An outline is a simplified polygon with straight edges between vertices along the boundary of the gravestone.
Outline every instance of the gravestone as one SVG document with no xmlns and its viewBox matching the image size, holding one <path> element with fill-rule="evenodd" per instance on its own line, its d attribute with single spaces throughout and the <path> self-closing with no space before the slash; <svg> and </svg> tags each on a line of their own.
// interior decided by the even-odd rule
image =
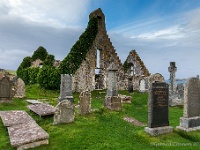
<svg viewBox="0 0 200 150">
<path fill-rule="evenodd" d="M 128 78 L 128 89 L 129 93 L 133 93 L 133 77 L 132 76 Z"/>
<path fill-rule="evenodd" d="M 199 78 L 198 78 L 192 77 L 194 78 L 189 78 L 186 83 L 184 90 L 184 113 L 183 117 L 180 118 L 180 126 L 176 127 L 179 129 L 188 132 L 196 130 L 200 130 L 200 82 Z"/>
<path fill-rule="evenodd" d="M 183 106 L 184 104 L 184 85 L 182 83 L 178 83 L 180 84 L 177 84 L 176 90 L 174 94 L 169 98 L 171 98 L 170 101 L 170 106 Z"/>
<path fill-rule="evenodd" d="M 81 114 L 82 115 L 91 113 L 91 92 L 87 91 L 83 92 L 82 91 L 79 97 L 80 98 L 79 103 L 80 107 L 79 105 L 79 114 Z"/>
<path fill-rule="evenodd" d="M 121 101 L 121 103 L 126 103 L 130 104 L 132 99 L 132 97 L 130 96 L 119 94 L 117 95 L 120 97 Z"/>
<path fill-rule="evenodd" d="M 24 98 L 25 96 L 25 85 L 24 81 L 20 78 L 19 77 L 15 83 L 14 88 L 14 97 L 17 98 Z"/>
<path fill-rule="evenodd" d="M 0 102 L 11 102 L 12 100 L 12 83 L 13 85 L 12 80 L 11 82 L 8 76 L 4 76 L 0 81 Z"/>
<path fill-rule="evenodd" d="M 178 85 L 177 83 L 177 91 L 178 99 L 184 100 L 184 87 L 183 83 L 179 83 Z"/>
<path fill-rule="evenodd" d="M 146 82 L 148 82 L 147 86 L 148 84 L 148 91 L 149 89 L 151 84 L 155 82 L 165 82 L 165 80 L 163 76 L 161 74 L 157 73 L 155 74 L 153 74 L 149 76 L 147 80 L 149 80 Z"/>
<path fill-rule="evenodd" d="M 32 117 L 31 117 L 24 111 L 17 110 L 15 111 L 0 111 L 0 116 L 3 122 L 4 126 L 6 126 L 9 134 L 10 139 L 10 143 L 12 147 L 15 147 L 19 150 L 27 149 L 37 147 L 44 144 L 48 144 L 49 142 L 48 137 L 49 139 L 49 134 L 42 129 L 35 121 Z"/>
<path fill-rule="evenodd" d="M 117 86 L 116 81 L 117 83 L 116 73 L 118 69 L 117 68 L 117 67 L 113 61 L 108 68 L 108 73 L 107 88 L 107 92 L 105 101 L 104 106 L 111 110 L 121 110 L 121 100 L 119 96 L 118 95 Z"/>
<path fill-rule="evenodd" d="M 177 103 L 175 102 L 176 100 L 176 96 L 177 98 L 176 93 L 176 84 L 175 73 L 177 70 L 177 68 L 175 62 L 170 62 L 170 66 L 168 68 L 169 73 L 170 71 L 170 76 L 169 91 L 169 105 L 173 105 L 173 106 Z"/>
<path fill-rule="evenodd" d="M 61 79 L 60 92 L 60 96 L 58 97 L 58 101 L 60 102 L 64 100 L 68 100 L 72 102 L 73 103 L 74 101 L 72 93 L 72 76 L 68 74 L 61 74 Z"/>
<path fill-rule="evenodd" d="M 55 107 L 51 105 L 43 103 L 35 103 L 37 104 L 32 104 L 27 106 L 28 109 L 37 114 L 41 117 L 44 116 L 53 115 L 55 111 Z"/>
<path fill-rule="evenodd" d="M 75 114 L 74 110 L 75 108 L 74 104 L 70 101 L 68 100 L 64 100 L 60 102 L 59 102 L 55 109 L 54 117 L 54 121 L 53 124 L 55 125 L 63 123 L 67 123 L 74 122 Z"/>
<path fill-rule="evenodd" d="M 167 84 L 164 82 L 155 82 L 150 85 L 148 100 L 148 127 L 145 127 L 145 131 L 151 135 L 155 136 L 166 133 L 172 132 L 173 128 L 169 126 L 169 112 L 168 99 L 169 93 L 168 84 Z"/>
<path fill-rule="evenodd" d="M 141 93 L 146 92 L 148 91 L 148 78 L 144 78 L 140 80 L 140 85 L 139 92 L 143 92 Z"/>
<path fill-rule="evenodd" d="M 6 125 L 6 127 L 20 124 L 27 124 L 29 122 L 36 122 L 24 111 L 19 110 L 17 111 L 0 111 L 0 116 L 5 127 Z"/>
</svg>

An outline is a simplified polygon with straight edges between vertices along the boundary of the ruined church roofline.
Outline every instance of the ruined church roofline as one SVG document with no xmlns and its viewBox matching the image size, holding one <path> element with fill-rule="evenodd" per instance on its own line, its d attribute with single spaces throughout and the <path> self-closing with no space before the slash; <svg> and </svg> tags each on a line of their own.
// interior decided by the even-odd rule
<svg viewBox="0 0 200 150">
<path fill-rule="evenodd" d="M 106 31 L 105 16 L 101 9 L 102 8 L 99 8 L 90 13 L 89 18 L 89 20 L 93 18 L 94 17 L 96 17 L 98 20 L 98 30 L 102 30 Z"/>
<path fill-rule="evenodd" d="M 145 76 L 149 76 L 150 74 L 149 70 L 148 70 L 144 64 L 144 63 L 139 56 L 136 51 L 137 50 L 132 50 L 128 53 L 131 55 L 132 55 L 141 66 Z"/>
<path fill-rule="evenodd" d="M 90 19 L 94 17 L 98 17 L 96 18 L 101 17 L 104 19 L 105 19 L 105 16 L 101 9 L 102 8 L 99 8 L 90 13 L 89 18 Z"/>
</svg>

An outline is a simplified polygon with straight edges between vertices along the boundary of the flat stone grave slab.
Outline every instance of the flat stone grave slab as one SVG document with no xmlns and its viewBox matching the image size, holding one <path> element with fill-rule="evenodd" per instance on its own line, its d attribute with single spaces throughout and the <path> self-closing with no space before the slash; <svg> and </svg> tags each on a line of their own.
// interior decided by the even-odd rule
<svg viewBox="0 0 200 150">
<path fill-rule="evenodd" d="M 27 109 L 29 109 L 40 116 L 40 117 L 45 116 L 51 115 L 55 113 L 55 107 L 51 105 L 43 103 L 39 103 L 41 104 L 34 104 L 26 106 L 29 108 Z"/>
<path fill-rule="evenodd" d="M 16 147 L 17 147 L 17 150 L 19 150 L 31 148 L 36 147 L 43 144 L 47 144 L 49 143 L 48 138 L 49 138 L 49 134 L 42 129 L 38 124 L 34 122 L 30 122 L 26 124 L 13 125 L 15 126 L 8 127 L 8 131 L 10 139 L 11 146 Z"/>
<path fill-rule="evenodd" d="M 37 100 L 26 100 L 26 102 L 33 104 L 36 104 L 43 103 Z"/>
<path fill-rule="evenodd" d="M 23 124 L 25 124 L 29 122 L 35 122 L 35 120 L 34 120 L 24 111 L 0 111 L 0 116 L 2 119 L 4 126 L 8 127 L 9 126 L 21 124 L 25 123 Z"/>
<path fill-rule="evenodd" d="M 131 117 L 127 117 L 127 116 L 123 118 L 124 120 L 133 124 L 137 126 L 145 126 L 146 124 L 139 121 L 134 118 Z"/>
</svg>

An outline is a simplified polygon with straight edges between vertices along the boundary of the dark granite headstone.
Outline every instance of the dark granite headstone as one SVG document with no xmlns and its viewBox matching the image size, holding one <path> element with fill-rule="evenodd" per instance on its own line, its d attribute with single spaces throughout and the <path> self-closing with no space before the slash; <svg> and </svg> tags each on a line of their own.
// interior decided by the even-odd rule
<svg viewBox="0 0 200 150">
<path fill-rule="evenodd" d="M 133 93 L 133 84 L 132 77 L 128 79 L 128 89 L 129 93 Z"/>
<path fill-rule="evenodd" d="M 152 95 L 151 93 L 153 103 L 152 104 L 151 109 L 152 107 L 151 122 L 150 127 L 152 128 L 156 127 L 167 126 L 169 125 L 168 116 L 168 84 L 164 83 L 153 83 L 152 86 Z"/>
<path fill-rule="evenodd" d="M 169 104 L 168 106 L 169 97 L 169 85 L 164 82 L 153 82 L 155 83 L 151 83 L 149 90 L 148 109 L 148 127 L 145 127 L 145 131 L 151 135 L 156 136 L 162 134 L 168 133 L 173 131 L 173 129 L 170 125 L 169 127 L 168 112 Z"/>
</svg>

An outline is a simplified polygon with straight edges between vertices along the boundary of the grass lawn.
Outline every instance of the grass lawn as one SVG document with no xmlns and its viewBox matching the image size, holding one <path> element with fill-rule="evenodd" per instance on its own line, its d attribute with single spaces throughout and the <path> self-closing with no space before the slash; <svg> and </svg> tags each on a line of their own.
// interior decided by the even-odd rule
<svg viewBox="0 0 200 150">
<path fill-rule="evenodd" d="M 183 114 L 183 109 L 176 107 L 170 108 L 170 125 L 174 127 L 174 132 L 156 137 L 151 137 L 144 131 L 144 127 L 136 126 L 123 120 L 124 116 L 134 117 L 136 119 L 146 124 L 148 121 L 148 109 L 147 104 L 148 94 L 141 94 L 137 92 L 133 94 L 129 94 L 128 91 L 119 91 L 119 94 L 124 94 L 132 96 L 132 104 L 123 104 L 123 109 L 120 111 L 111 111 L 103 107 L 103 103 L 105 97 L 105 93 L 99 93 L 99 91 L 92 91 L 92 109 L 96 109 L 96 111 L 88 115 L 81 116 L 77 114 L 78 110 L 76 109 L 75 123 L 56 125 L 58 126 L 53 126 L 53 117 L 51 116 L 41 118 L 35 114 L 29 111 L 26 107 L 29 104 L 24 100 L 29 99 L 47 99 L 46 101 L 55 106 L 57 103 L 57 98 L 59 95 L 59 91 L 49 91 L 41 89 L 36 85 L 26 87 L 27 97 L 24 99 L 13 99 L 13 103 L 0 103 L 0 110 L 26 110 L 36 121 L 50 136 L 49 141 L 49 145 L 45 145 L 32 149 L 37 150 L 81 150 L 85 149 L 94 150 L 106 150 L 104 149 L 112 150 L 133 150 L 164 149 L 200 149 L 200 131 L 198 131 L 187 133 L 176 130 L 175 127 L 179 125 L 179 119 Z M 0 150 L 14 150 L 10 144 L 8 133 L 1 120 L 0 121 Z M 76 105 L 78 103 L 79 93 L 73 93 Z"/>
</svg>

